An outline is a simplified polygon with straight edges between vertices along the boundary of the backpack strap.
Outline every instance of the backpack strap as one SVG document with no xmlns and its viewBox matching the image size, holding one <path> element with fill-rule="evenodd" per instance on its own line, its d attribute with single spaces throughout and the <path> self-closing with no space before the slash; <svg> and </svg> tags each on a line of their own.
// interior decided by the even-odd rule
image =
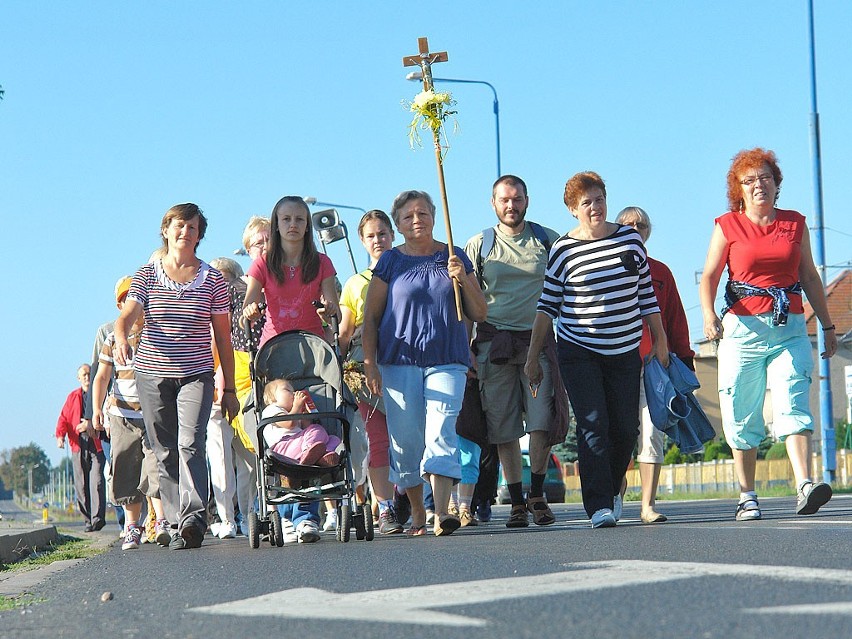
<svg viewBox="0 0 852 639">
<path fill-rule="evenodd" d="M 530 227 L 538 241 L 542 244 L 549 254 L 552 244 L 542 226 L 532 221 L 527 221 Z"/>
<path fill-rule="evenodd" d="M 495 227 L 489 227 L 482 230 L 482 242 L 475 266 L 474 265 L 477 278 L 481 289 L 483 285 L 482 272 L 484 259 L 485 260 L 493 249 L 495 240 Z"/>
<path fill-rule="evenodd" d="M 488 257 L 493 249 L 495 242 L 495 231 L 496 227 L 488 227 L 482 231 L 483 239 L 474 269 L 481 288 L 483 285 L 482 273 L 484 260 Z M 527 221 L 537 241 L 542 244 L 548 254 L 549 254 L 552 244 L 543 227 L 535 222 Z"/>
</svg>

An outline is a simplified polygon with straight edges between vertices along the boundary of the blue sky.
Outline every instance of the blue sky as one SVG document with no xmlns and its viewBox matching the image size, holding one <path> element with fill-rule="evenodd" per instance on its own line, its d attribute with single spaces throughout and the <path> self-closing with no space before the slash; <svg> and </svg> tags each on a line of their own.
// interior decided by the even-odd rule
<svg viewBox="0 0 852 639">
<path fill-rule="evenodd" d="M 415 187 L 439 195 L 432 149 L 410 150 L 406 135 L 408 115 L 400 103 L 420 90 L 406 79 L 401 57 L 417 53 L 417 37 L 428 36 L 432 50 L 448 50 L 449 62 L 434 67 L 435 76 L 491 81 L 499 94 L 503 171 L 526 179 L 531 197 L 529 217 L 564 233 L 573 225 L 561 197 L 565 181 L 578 170 L 593 169 L 606 179 L 611 218 L 626 205 L 642 205 L 655 222 L 648 252 L 670 265 L 678 281 L 694 339 L 702 334 L 694 272 L 701 270 L 714 218 L 725 211 L 725 175 L 731 157 L 741 149 L 760 145 L 776 150 L 785 176 L 779 205 L 813 215 L 807 5 L 806 1 L 707 2 L 434 2 L 422 4 L 305 2 L 42 2 L 7 0 L 0 5 L 0 83 L 7 93 L 0 103 L 0 201 L 9 270 L 3 284 L 0 449 L 38 442 L 56 464 L 61 457 L 52 436 L 56 418 L 80 363 L 89 359 L 96 328 L 115 315 L 111 288 L 119 276 L 132 273 L 159 243 L 158 226 L 164 211 L 177 202 L 194 201 L 204 209 L 211 225 L 198 253 L 204 259 L 233 254 L 249 215 L 268 215 L 277 198 L 290 193 L 363 208 L 387 208 L 398 191 Z M 852 23 L 852 3 L 837 1 L 816 2 L 817 71 L 821 125 L 827 264 L 840 265 L 850 261 L 852 183 L 844 173 L 852 139 L 849 28 Z M 454 237 L 458 245 L 495 220 L 488 201 L 496 170 L 492 93 L 485 85 L 437 84 L 457 98 L 459 133 L 451 137 L 445 170 Z M 343 279 L 352 273 L 340 241 L 328 250 Z M 360 213 L 339 209 L 353 232 Z M 356 240 L 352 246 L 360 268 L 367 260 Z"/>
</svg>

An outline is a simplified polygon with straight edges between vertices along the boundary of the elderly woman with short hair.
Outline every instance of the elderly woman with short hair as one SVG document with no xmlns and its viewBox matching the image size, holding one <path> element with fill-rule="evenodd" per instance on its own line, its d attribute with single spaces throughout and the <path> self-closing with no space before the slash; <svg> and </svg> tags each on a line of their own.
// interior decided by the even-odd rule
<svg viewBox="0 0 852 639">
<path fill-rule="evenodd" d="M 249 512 L 255 509 L 254 505 L 257 494 L 257 482 L 255 456 L 256 433 L 246 431 L 244 417 L 242 412 L 231 422 L 236 436 L 232 439 L 232 448 L 236 456 L 235 467 L 237 503 L 242 518 L 247 518 Z M 250 344 L 241 324 L 242 314 L 248 282 L 247 276 L 242 272 L 239 277 L 229 283 L 229 302 L 231 322 L 231 337 L 234 349 L 235 375 L 235 386 L 240 404 L 243 405 L 251 394 L 250 359 Z M 247 256 L 253 261 L 265 255 L 269 244 L 271 223 L 268 217 L 254 215 L 249 218 L 242 235 L 242 245 Z M 262 315 L 250 325 L 250 338 L 256 350 L 259 344 L 266 316 Z M 226 526 L 225 533 L 231 532 Z"/>
<path fill-rule="evenodd" d="M 390 440 L 390 480 L 408 493 L 412 506 L 412 525 L 407 534 L 417 536 L 426 534 L 426 513 L 423 502 L 423 478 L 430 482 L 434 496 L 436 513 L 434 532 L 436 536 L 449 535 L 460 526 L 460 520 L 447 512 L 452 485 L 461 479 L 455 424 L 462 402 L 470 357 L 466 325 L 456 315 L 452 279 L 461 285 L 462 311 L 470 321 L 484 321 L 487 311 L 486 303 L 473 272 L 473 265 L 460 247 L 454 247 L 451 256 L 447 245 L 434 239 L 435 207 L 430 196 L 422 191 L 403 191 L 393 202 L 391 213 L 395 226 L 405 240 L 403 244 L 382 253 L 375 267 L 365 304 L 363 331 L 364 371 L 370 392 L 384 396 Z"/>
<path fill-rule="evenodd" d="M 644 384 L 640 384 L 640 427 L 637 458 L 641 484 L 641 521 L 648 524 L 665 522 L 668 518 L 655 510 L 659 478 L 665 454 L 665 434 L 652 423 L 644 390 Z M 647 260 L 664 330 L 667 337 L 670 351 L 694 371 L 693 357 L 694 353 L 690 347 L 689 330 L 686 316 L 674 278 L 669 268 L 663 263 L 648 256 Z M 616 223 L 635 228 L 642 239 L 646 245 L 652 230 L 651 219 L 641 207 L 631 206 L 622 210 L 615 219 Z M 652 344 L 650 333 L 646 325 L 643 330 L 639 351 L 643 359 L 650 353 Z"/>
<path fill-rule="evenodd" d="M 553 244 L 545 274 L 544 288 L 538 304 L 525 370 L 532 383 L 540 382 L 542 376 L 539 355 L 552 322 L 557 321 L 557 347 L 560 370 L 577 422 L 578 457 L 584 507 L 594 528 L 613 527 L 620 518 L 622 506 L 621 485 L 635 445 L 639 426 L 639 382 L 641 370 L 639 347 L 644 321 L 648 324 L 653 340 L 651 354 L 668 366 L 668 347 L 653 289 L 645 250 L 640 235 L 633 228 L 607 221 L 606 187 L 600 176 L 592 171 L 575 174 L 565 185 L 564 202 L 579 224 Z"/>
</svg>

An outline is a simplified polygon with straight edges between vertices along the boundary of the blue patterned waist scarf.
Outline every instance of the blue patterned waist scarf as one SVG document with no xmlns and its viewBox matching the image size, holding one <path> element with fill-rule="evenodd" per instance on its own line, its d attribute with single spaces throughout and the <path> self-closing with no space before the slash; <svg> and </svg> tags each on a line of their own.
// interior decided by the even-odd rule
<svg viewBox="0 0 852 639">
<path fill-rule="evenodd" d="M 789 310 L 789 294 L 796 294 L 801 295 L 802 289 L 799 281 L 788 287 L 760 287 L 734 280 L 729 280 L 725 289 L 725 306 L 720 314 L 724 316 L 736 302 L 745 297 L 771 297 L 773 301 L 772 326 L 786 326 Z"/>
</svg>

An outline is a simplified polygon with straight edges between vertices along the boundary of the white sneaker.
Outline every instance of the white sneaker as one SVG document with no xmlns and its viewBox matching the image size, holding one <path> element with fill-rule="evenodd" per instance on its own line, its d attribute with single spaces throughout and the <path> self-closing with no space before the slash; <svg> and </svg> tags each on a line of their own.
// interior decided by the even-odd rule
<svg viewBox="0 0 852 639">
<path fill-rule="evenodd" d="M 325 531 L 336 531 L 337 527 L 338 519 L 336 509 L 331 509 L 327 511 L 326 518 L 322 530 Z"/>
<path fill-rule="evenodd" d="M 310 520 L 303 520 L 296 528 L 296 534 L 298 538 L 298 543 L 313 543 L 319 541 L 320 537 L 319 529 L 317 524 Z"/>
<path fill-rule="evenodd" d="M 219 524 L 217 536 L 221 539 L 227 539 L 236 537 L 236 528 L 235 524 L 229 521 L 226 521 Z"/>
<path fill-rule="evenodd" d="M 217 537 L 218 537 L 220 528 L 222 524 L 219 522 L 215 522 L 211 524 L 210 523 L 209 530 L 212 536 Z"/>
<path fill-rule="evenodd" d="M 821 482 L 814 483 L 809 481 L 800 488 L 797 492 L 797 508 L 796 513 L 799 515 L 807 515 L 816 513 L 818 509 L 830 500 L 832 496 L 832 488 L 828 484 Z"/>
<path fill-rule="evenodd" d="M 291 543 L 295 543 L 299 541 L 297 533 L 295 528 L 292 522 L 288 519 L 282 519 L 283 542 L 286 544 Z"/>
<path fill-rule="evenodd" d="M 611 509 L 605 508 L 597 511 L 591 517 L 590 521 L 593 528 L 601 528 L 616 527 L 616 520 Z"/>
</svg>

